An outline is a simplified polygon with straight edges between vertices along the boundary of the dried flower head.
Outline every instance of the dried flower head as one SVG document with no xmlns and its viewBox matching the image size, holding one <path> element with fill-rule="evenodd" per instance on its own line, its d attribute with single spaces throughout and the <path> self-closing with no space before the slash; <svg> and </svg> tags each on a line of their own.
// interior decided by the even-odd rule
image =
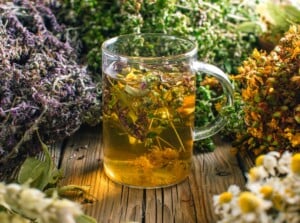
<svg viewBox="0 0 300 223">
<path fill-rule="evenodd" d="M 241 141 L 242 147 L 251 150 L 257 155 L 269 151 L 282 151 L 286 150 L 295 151 L 299 151 L 300 147 L 300 97 L 300 26 L 292 26 L 279 43 L 269 54 L 255 50 L 250 58 L 247 59 L 239 69 L 239 73 L 235 78 L 238 82 L 242 84 L 242 97 L 244 101 L 245 122 L 247 127 L 247 133 L 239 135 L 237 141 Z"/>
</svg>

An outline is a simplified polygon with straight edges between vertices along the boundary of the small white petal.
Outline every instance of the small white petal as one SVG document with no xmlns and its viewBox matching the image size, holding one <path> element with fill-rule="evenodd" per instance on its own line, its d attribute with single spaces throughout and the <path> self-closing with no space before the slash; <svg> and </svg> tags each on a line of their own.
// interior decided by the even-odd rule
<svg viewBox="0 0 300 223">
<path fill-rule="evenodd" d="M 266 155 L 263 160 L 263 166 L 265 167 L 269 174 L 272 174 L 270 175 L 275 176 L 275 169 L 277 166 L 277 160 L 274 156 Z"/>
</svg>

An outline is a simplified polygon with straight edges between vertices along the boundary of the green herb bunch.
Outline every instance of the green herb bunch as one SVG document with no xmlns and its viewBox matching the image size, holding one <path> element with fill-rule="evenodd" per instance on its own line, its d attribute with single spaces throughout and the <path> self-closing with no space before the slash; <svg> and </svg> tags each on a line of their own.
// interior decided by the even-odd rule
<svg viewBox="0 0 300 223">
<path fill-rule="evenodd" d="M 217 65 L 228 73 L 233 73 L 242 60 L 246 58 L 252 50 L 256 42 L 256 37 L 255 33 L 249 33 L 249 28 L 252 32 L 258 17 L 253 7 L 244 1 L 220 0 L 215 1 L 207 0 L 203 1 L 191 0 L 187 1 L 177 0 L 123 0 L 103 1 L 91 0 L 87 1 L 73 0 L 66 0 L 58 10 L 59 18 L 65 22 L 70 27 L 75 27 L 69 31 L 77 29 L 81 46 L 81 54 L 85 55 L 89 66 L 96 71 L 100 72 L 101 66 L 101 43 L 106 39 L 112 36 L 128 33 L 155 32 L 159 32 L 184 36 L 188 37 L 196 41 L 199 46 L 199 59 L 208 62 L 213 63 Z"/>
<path fill-rule="evenodd" d="M 58 10 L 58 18 L 69 27 L 75 27 L 68 30 L 71 32 L 77 31 L 77 34 L 67 36 L 72 36 L 77 44 L 79 52 L 82 58 L 96 77 L 100 77 L 101 71 L 101 45 L 104 39 L 126 33 L 135 33 L 156 32 L 172 34 L 189 38 L 197 42 L 199 47 L 198 58 L 203 61 L 217 65 L 227 73 L 236 73 L 236 68 L 252 51 L 256 43 L 256 39 L 257 35 L 256 24 L 258 16 L 255 12 L 255 3 L 251 5 L 246 1 L 219 0 L 215 1 L 209 0 L 202 1 L 192 0 L 187 1 L 177 0 L 121 0 L 103 1 L 91 0 L 87 1 L 73 0 L 66 0 Z M 215 101 L 221 96 L 214 91 L 214 87 L 202 85 L 198 83 L 197 87 L 196 118 L 196 125 L 201 126 L 211 121 L 216 116 Z M 212 140 L 208 139 L 201 142 L 200 148 L 213 148 Z M 229 119 L 233 119 L 230 123 L 237 123 L 236 118 L 229 115 Z M 203 79 L 200 76 L 198 82 Z M 226 111 L 228 114 L 233 112 Z"/>
<path fill-rule="evenodd" d="M 176 0 L 167 0 L 145 1 L 127 0 L 121 7 L 121 13 L 123 24 L 121 28 L 121 33 L 130 32 L 160 32 L 178 35 L 185 36 L 197 42 L 199 51 L 198 56 L 201 61 L 212 63 L 218 66 L 226 72 L 229 73 L 235 72 L 235 68 L 246 57 L 253 47 L 256 40 L 256 36 L 248 32 L 244 32 L 245 28 L 241 29 L 242 25 L 249 24 L 258 18 L 251 6 L 246 4 L 246 1 L 232 1 L 228 0 L 208 1 L 202 1 L 192 0 L 188 1 Z"/>
<path fill-rule="evenodd" d="M 121 22 L 119 22 L 120 4 L 122 3 L 115 0 L 107 0 L 103 1 L 97 0 L 87 0 L 83 1 L 79 0 L 67 0 L 65 1 L 47 1 L 50 8 L 56 13 L 58 20 L 59 20 L 66 25 L 65 39 L 71 43 L 74 48 L 77 49 L 77 53 L 81 58 L 82 62 L 88 65 L 89 69 L 95 73 L 94 78 L 98 78 L 101 71 L 101 45 L 104 40 L 115 35 L 119 34 Z"/>
</svg>

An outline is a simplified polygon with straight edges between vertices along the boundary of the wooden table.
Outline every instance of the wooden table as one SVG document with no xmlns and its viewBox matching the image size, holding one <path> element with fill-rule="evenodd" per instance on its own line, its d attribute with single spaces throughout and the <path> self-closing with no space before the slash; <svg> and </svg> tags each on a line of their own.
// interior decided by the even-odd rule
<svg viewBox="0 0 300 223">
<path fill-rule="evenodd" d="M 92 202 L 86 202 L 82 204 L 86 214 L 96 218 L 99 223 L 124 223 L 128 222 L 149 223 L 211 223 L 216 222 L 216 217 L 214 214 L 212 200 L 213 195 L 221 193 L 226 190 L 230 184 L 236 184 L 243 187 L 245 183 L 244 172 L 253 165 L 252 161 L 248 156 L 233 154 L 231 144 L 216 140 L 217 147 L 214 152 L 202 153 L 194 155 L 193 160 L 193 168 L 187 180 L 175 186 L 161 189 L 135 189 L 117 184 L 108 179 L 104 173 L 102 164 L 101 135 L 101 127 L 81 128 L 77 133 L 68 139 L 61 149 L 52 151 L 58 165 L 63 171 L 64 177 L 60 184 L 65 185 L 74 184 L 88 187 Z"/>
</svg>

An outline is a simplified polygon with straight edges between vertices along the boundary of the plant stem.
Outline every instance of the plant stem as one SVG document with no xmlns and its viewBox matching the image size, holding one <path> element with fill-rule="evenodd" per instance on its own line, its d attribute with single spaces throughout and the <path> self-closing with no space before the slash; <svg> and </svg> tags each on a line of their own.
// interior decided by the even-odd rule
<svg viewBox="0 0 300 223">
<path fill-rule="evenodd" d="M 180 150 L 185 151 L 185 148 L 181 139 L 179 135 L 173 122 L 171 121 L 170 120 L 170 124 L 173 129 L 174 132 L 180 144 L 181 148 Z"/>
</svg>

